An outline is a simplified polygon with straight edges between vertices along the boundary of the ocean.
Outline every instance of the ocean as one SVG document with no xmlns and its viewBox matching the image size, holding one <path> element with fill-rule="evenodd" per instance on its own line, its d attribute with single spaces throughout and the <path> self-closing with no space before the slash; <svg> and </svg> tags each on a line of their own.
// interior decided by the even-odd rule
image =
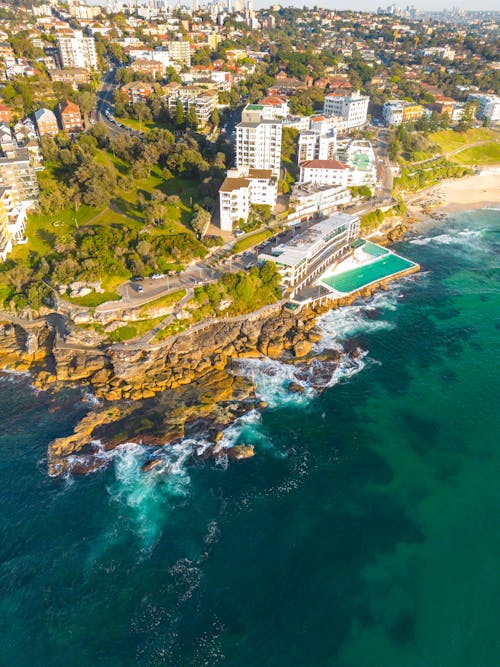
<svg viewBox="0 0 500 667">
<path fill-rule="evenodd" d="M 277 361 L 240 361 L 237 372 L 252 376 L 267 409 L 244 416 L 225 433 L 225 440 L 255 445 L 255 458 L 240 462 L 191 462 L 192 440 L 169 449 L 167 471 L 140 473 L 145 450 L 137 444 L 115 450 L 107 470 L 76 479 L 54 479 L 46 476 L 46 447 L 51 438 L 68 434 L 88 408 L 89 396 L 71 389 L 51 397 L 31 389 L 28 376 L 5 374 L 0 380 L 0 666 L 24 667 L 232 666 L 237 667 L 497 667 L 500 663 L 498 624 L 499 493 L 500 367 L 499 361 L 500 293 L 498 277 L 500 213 L 494 209 L 455 214 L 444 222 L 430 221 L 397 247 L 400 254 L 420 263 L 422 272 L 392 284 L 387 291 L 322 317 L 320 349 L 345 345 L 360 352 L 355 359 L 345 356 L 320 393 L 303 377 L 304 394 L 290 394 L 285 388 L 297 371 Z"/>
</svg>

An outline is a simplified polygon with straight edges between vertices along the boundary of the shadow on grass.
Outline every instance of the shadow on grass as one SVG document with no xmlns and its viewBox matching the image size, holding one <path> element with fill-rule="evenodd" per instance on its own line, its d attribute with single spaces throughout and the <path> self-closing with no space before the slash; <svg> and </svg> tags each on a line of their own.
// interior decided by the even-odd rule
<svg viewBox="0 0 500 667">
<path fill-rule="evenodd" d="M 139 212 L 136 205 L 132 204 L 121 197 L 115 197 L 112 202 L 113 206 L 117 212 L 121 213 L 131 219 L 137 222 L 144 222 L 143 216 Z"/>
<path fill-rule="evenodd" d="M 50 247 L 52 249 L 54 248 L 57 236 L 54 232 L 49 231 L 45 229 L 38 229 L 36 233 L 40 240 Z"/>
</svg>

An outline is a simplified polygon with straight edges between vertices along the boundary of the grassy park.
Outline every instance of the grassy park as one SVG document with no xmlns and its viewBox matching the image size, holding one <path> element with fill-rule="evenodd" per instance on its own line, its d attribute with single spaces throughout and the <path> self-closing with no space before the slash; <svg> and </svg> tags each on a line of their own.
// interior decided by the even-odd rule
<svg viewBox="0 0 500 667">
<path fill-rule="evenodd" d="M 233 254 L 237 254 L 250 248 L 252 248 L 261 243 L 271 236 L 272 232 L 267 229 L 265 229 L 249 235 L 242 238 L 235 243 L 232 249 Z"/>
</svg>

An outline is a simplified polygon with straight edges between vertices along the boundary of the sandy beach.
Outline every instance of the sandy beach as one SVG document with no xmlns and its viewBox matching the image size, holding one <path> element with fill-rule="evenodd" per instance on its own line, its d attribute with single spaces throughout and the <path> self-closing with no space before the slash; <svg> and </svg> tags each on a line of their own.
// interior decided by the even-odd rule
<svg viewBox="0 0 500 667">
<path fill-rule="evenodd" d="M 444 213 L 454 211 L 500 205 L 500 167 L 490 169 L 479 174 L 458 179 L 448 180 L 419 193 L 408 201 L 408 208 L 430 209 L 434 212 Z"/>
</svg>

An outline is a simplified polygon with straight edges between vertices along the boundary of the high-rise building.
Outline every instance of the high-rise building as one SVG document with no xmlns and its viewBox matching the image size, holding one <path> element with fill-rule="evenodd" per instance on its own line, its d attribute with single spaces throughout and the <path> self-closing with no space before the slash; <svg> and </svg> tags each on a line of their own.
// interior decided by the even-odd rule
<svg viewBox="0 0 500 667">
<path fill-rule="evenodd" d="M 302 162 L 316 159 L 325 160 L 334 159 L 335 155 L 337 139 L 337 129 L 329 124 L 328 120 L 323 116 L 316 116 L 311 118 L 309 130 L 300 132 L 298 143 L 298 164 L 300 165 Z"/>
<path fill-rule="evenodd" d="M 251 121 L 243 121 L 236 126 L 236 163 L 238 167 L 246 167 L 256 169 L 271 169 L 274 175 L 279 175 L 281 160 L 282 121 L 274 119 L 264 120 L 257 117 Z M 244 109 L 243 118 L 246 118 Z"/>
<path fill-rule="evenodd" d="M 81 30 L 74 30 L 72 36 L 61 36 L 57 39 L 58 57 L 62 68 L 80 68 L 93 69 L 97 68 L 97 56 L 95 46 L 95 42 L 93 37 L 84 37 Z"/>
<path fill-rule="evenodd" d="M 369 103 L 369 97 L 361 95 L 359 91 L 343 96 L 332 94 L 326 96 L 324 102 L 324 108 L 323 113 L 327 116 L 338 116 L 344 119 L 346 129 L 349 129 L 362 126 L 366 123 Z"/>
</svg>

